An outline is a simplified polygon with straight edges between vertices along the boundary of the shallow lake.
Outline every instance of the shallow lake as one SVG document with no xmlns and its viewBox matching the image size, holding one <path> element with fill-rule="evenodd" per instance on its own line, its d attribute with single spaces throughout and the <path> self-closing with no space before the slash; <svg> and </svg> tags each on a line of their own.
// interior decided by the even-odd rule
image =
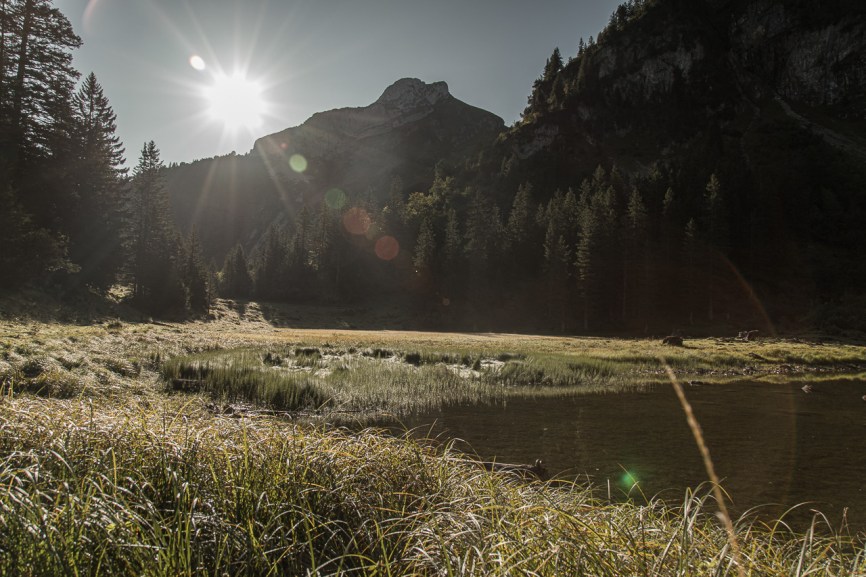
<svg viewBox="0 0 866 577">
<path fill-rule="evenodd" d="M 776 518 L 790 506 L 808 503 L 785 518 L 802 530 L 813 516 L 809 509 L 821 510 L 838 529 L 845 509 L 850 527 L 866 532 L 866 403 L 866 381 L 847 381 L 815 385 L 812 394 L 803 392 L 800 385 L 757 383 L 687 386 L 685 391 L 703 430 L 717 472 L 737 514 L 761 504 L 762 518 Z M 660 386 L 641 392 L 578 395 L 562 398 L 514 399 L 499 405 L 454 406 L 402 420 L 404 428 L 417 428 L 418 435 L 458 440 L 458 449 L 475 452 L 481 459 L 512 463 L 530 463 L 540 457 L 551 474 L 561 478 L 588 478 L 599 488 L 600 495 L 620 499 L 659 496 L 673 503 L 681 501 L 686 487 L 696 487 L 708 478 L 682 409 L 671 386 Z"/>
</svg>

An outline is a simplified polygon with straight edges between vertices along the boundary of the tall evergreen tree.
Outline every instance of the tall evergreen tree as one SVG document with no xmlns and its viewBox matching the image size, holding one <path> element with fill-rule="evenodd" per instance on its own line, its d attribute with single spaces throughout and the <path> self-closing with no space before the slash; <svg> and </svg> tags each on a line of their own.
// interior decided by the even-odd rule
<svg viewBox="0 0 866 577">
<path fill-rule="evenodd" d="M 74 155 L 70 169 L 72 192 L 75 199 L 65 219 L 65 229 L 70 240 L 70 259 L 81 267 L 82 281 L 104 288 L 112 283 L 121 263 L 122 256 L 120 236 L 121 195 L 125 173 L 123 147 L 116 135 L 116 117 L 95 76 L 92 72 L 86 78 L 73 99 Z"/>
<path fill-rule="evenodd" d="M 538 245 L 534 227 L 534 209 L 531 196 L 532 187 L 530 183 L 525 183 L 519 187 L 514 198 L 505 231 L 506 249 L 511 256 L 509 260 L 512 279 L 523 278 L 535 272 L 539 260 L 537 252 Z"/>
<path fill-rule="evenodd" d="M 195 313 L 204 313 L 209 310 L 211 299 L 210 274 L 203 260 L 201 244 L 195 229 L 193 227 L 187 240 L 185 248 L 185 256 L 183 268 L 183 282 L 186 289 L 189 309 Z"/>
<path fill-rule="evenodd" d="M 78 73 L 73 69 L 71 51 L 81 44 L 67 20 L 48 0 L 1 0 L 0 5 L 0 185 L 9 201 L 3 208 L 17 214 L 17 225 L 4 231 L 4 252 L 16 244 L 23 249 L 18 256 L 0 259 L 6 263 L 26 261 L 26 266 L 13 266 L 15 278 L 22 281 L 34 279 L 37 273 L 58 269 L 68 269 L 68 263 L 64 258 L 65 244 L 61 234 L 60 224 L 65 216 L 62 204 L 67 182 L 63 170 L 70 137 L 71 95 Z"/>
<path fill-rule="evenodd" d="M 552 82 L 553 80 L 563 68 L 563 60 L 559 48 L 555 47 L 552 54 L 545 64 L 543 75 L 542 77 L 544 81 L 548 81 Z"/>
<path fill-rule="evenodd" d="M 647 311 L 648 296 L 652 293 L 649 284 L 649 225 L 647 211 L 640 192 L 636 187 L 632 189 L 627 208 L 624 245 L 623 274 L 622 317 L 624 322 L 632 318 L 645 321 L 645 315 Z"/>
<path fill-rule="evenodd" d="M 238 243 L 229 252 L 224 261 L 223 267 L 220 273 L 220 293 L 222 296 L 238 298 L 248 298 L 252 295 L 253 281 L 250 272 L 248 263 L 243 246 Z"/>
<path fill-rule="evenodd" d="M 159 151 L 154 142 L 150 141 L 144 145 L 137 165 L 134 170 L 130 204 L 131 210 L 128 230 L 132 237 L 128 239 L 134 295 L 135 299 L 153 313 L 164 312 L 169 309 L 180 309 L 185 305 L 186 297 L 179 268 L 180 243 L 170 218 L 167 193 L 164 186 L 162 172 L 163 166 Z"/>
<path fill-rule="evenodd" d="M 255 293 L 258 298 L 269 300 L 276 300 L 284 298 L 288 295 L 289 267 L 289 256 L 284 234 L 275 223 L 266 232 L 254 271 Z"/>
<path fill-rule="evenodd" d="M 576 256 L 575 265 L 578 276 L 578 283 L 582 306 L 583 329 L 587 331 L 599 306 L 600 282 L 599 232 L 600 224 L 596 206 L 593 202 L 591 186 L 587 180 L 582 185 L 579 200 L 579 207 L 580 237 L 576 249 Z"/>
<path fill-rule="evenodd" d="M 571 315 L 569 308 L 569 281 L 571 269 L 571 260 L 573 247 L 569 245 L 568 240 L 571 236 L 570 225 L 570 216 L 566 207 L 567 202 L 575 202 L 573 193 L 569 191 L 571 199 L 567 201 L 561 191 L 557 191 L 548 203 L 543 215 L 539 215 L 545 225 L 545 234 L 543 243 L 544 255 L 544 273 L 546 284 L 546 311 L 549 319 L 560 319 L 560 330 L 565 330 Z"/>
<path fill-rule="evenodd" d="M 30 167 L 49 156 L 58 141 L 58 134 L 68 127 L 71 96 L 78 73 L 73 69 L 71 50 L 80 46 L 81 42 L 64 15 L 52 5 L 51 0 L 4 0 L 0 52 L 0 125 L 0 151 L 13 170 L 13 177 L 20 179 Z"/>
<path fill-rule="evenodd" d="M 437 251 L 437 242 L 434 230 L 433 219 L 432 215 L 428 214 L 422 220 L 416 241 L 413 256 L 413 264 L 416 270 L 416 274 L 432 274 L 435 263 L 435 259 Z"/>
</svg>

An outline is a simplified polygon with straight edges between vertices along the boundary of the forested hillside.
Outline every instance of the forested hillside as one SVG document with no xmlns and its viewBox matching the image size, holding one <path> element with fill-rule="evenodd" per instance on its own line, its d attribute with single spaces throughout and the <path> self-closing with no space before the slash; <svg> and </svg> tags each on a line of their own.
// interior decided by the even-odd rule
<svg viewBox="0 0 866 577">
<path fill-rule="evenodd" d="M 597 37 L 581 40 L 577 54 L 552 53 L 530 88 L 523 117 L 509 128 L 491 114 L 454 99 L 444 84 L 400 79 L 370 106 L 319 113 L 301 126 L 262 138 L 251 152 L 164 167 L 155 143 L 145 144 L 133 173 L 125 173 L 123 147 L 114 134 L 117 120 L 94 74 L 80 82 L 69 55 L 81 42 L 49 0 L 11 0 L 4 3 L 0 60 L 0 129 L 2 188 L 0 279 L 6 288 L 34 284 L 69 294 L 87 287 L 103 291 L 115 283 L 128 287 L 135 303 L 152 312 L 206 310 L 211 295 L 294 302 L 376 304 L 384 299 L 403 306 L 412 324 L 471 329 L 660 332 L 726 328 L 866 328 L 864 301 L 866 226 L 866 8 L 855 2 L 632 0 L 621 5 Z"/>
<path fill-rule="evenodd" d="M 623 3 L 597 37 L 581 41 L 578 54 L 565 56 L 555 49 L 532 87 L 523 119 L 473 154 L 441 159 L 429 187 L 395 176 L 388 190 L 345 191 L 285 181 L 285 191 L 305 191 L 268 236 L 237 237 L 232 263 L 243 247 L 249 254 L 251 290 L 228 292 L 279 299 L 364 300 L 380 294 L 407 295 L 432 325 L 505 328 L 521 326 L 568 331 L 661 331 L 713 325 L 776 327 L 863 325 L 859 313 L 866 267 L 858 255 L 864 243 L 864 128 L 866 72 L 864 8 L 846 1 L 816 6 L 802 2 L 685 2 L 660 0 Z M 383 245 L 390 247 L 387 260 L 376 254 Z M 346 225 L 361 214 L 362 229 Z"/>
</svg>

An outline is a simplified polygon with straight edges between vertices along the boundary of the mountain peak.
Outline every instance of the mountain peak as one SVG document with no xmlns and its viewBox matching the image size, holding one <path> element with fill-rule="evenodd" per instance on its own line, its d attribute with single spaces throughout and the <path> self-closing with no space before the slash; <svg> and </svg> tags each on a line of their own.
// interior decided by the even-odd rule
<svg viewBox="0 0 866 577">
<path fill-rule="evenodd" d="M 416 78 L 404 78 L 397 81 L 387 88 L 375 103 L 377 104 L 395 106 L 399 108 L 414 108 L 420 105 L 428 106 L 433 105 L 449 95 L 448 85 L 443 81 L 435 82 L 428 84 Z"/>
</svg>

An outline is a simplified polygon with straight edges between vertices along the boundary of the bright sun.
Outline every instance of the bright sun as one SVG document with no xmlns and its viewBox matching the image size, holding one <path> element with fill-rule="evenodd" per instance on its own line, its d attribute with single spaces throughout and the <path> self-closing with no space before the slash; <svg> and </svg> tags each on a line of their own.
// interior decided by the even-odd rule
<svg viewBox="0 0 866 577">
<path fill-rule="evenodd" d="M 262 90 L 259 84 L 249 80 L 242 74 L 236 73 L 230 76 L 221 74 L 214 77 L 213 84 L 205 90 L 205 94 L 210 104 L 208 112 L 212 118 L 222 121 L 228 129 L 235 130 L 242 128 L 251 129 L 261 125 L 264 105 L 261 95 Z"/>
</svg>

